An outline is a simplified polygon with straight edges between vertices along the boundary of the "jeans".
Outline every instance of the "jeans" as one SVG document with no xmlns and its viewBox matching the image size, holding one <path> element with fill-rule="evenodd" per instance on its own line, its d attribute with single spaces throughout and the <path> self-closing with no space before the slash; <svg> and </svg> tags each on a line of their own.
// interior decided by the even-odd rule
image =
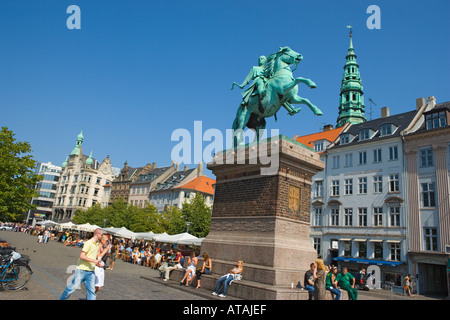
<svg viewBox="0 0 450 320">
<path fill-rule="evenodd" d="M 71 283 L 67 285 L 66 290 L 61 294 L 60 300 L 67 300 L 71 294 L 75 292 L 83 281 L 87 291 L 87 300 L 96 300 L 95 289 L 95 271 L 89 271 L 78 269 L 76 269 Z"/>
<path fill-rule="evenodd" d="M 214 291 L 215 293 L 219 293 L 219 290 L 222 284 L 223 284 L 223 288 L 222 293 L 224 295 L 226 295 L 229 284 L 235 278 L 231 275 L 223 275 L 218 281 L 216 285 L 216 287 Z"/>
<path fill-rule="evenodd" d="M 307 290 L 309 294 L 309 300 L 313 300 L 313 298 L 314 286 L 312 285 L 307 284 L 305 287 L 306 291 Z"/>
<path fill-rule="evenodd" d="M 341 290 L 338 289 L 333 287 L 327 287 L 326 289 L 331 292 L 334 297 L 334 300 L 340 300 L 341 294 Z"/>
</svg>

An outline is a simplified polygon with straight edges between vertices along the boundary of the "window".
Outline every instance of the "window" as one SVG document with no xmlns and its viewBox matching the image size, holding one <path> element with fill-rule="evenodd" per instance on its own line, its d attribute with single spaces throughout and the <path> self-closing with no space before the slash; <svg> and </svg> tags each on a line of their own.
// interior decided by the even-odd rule
<svg viewBox="0 0 450 320">
<path fill-rule="evenodd" d="M 437 230 L 436 228 L 424 228 L 425 246 L 425 250 L 430 251 L 438 251 Z"/>
<path fill-rule="evenodd" d="M 321 226 L 322 224 L 322 208 L 320 207 L 316 207 L 315 210 L 313 225 L 316 226 Z"/>
<path fill-rule="evenodd" d="M 427 148 L 429 149 L 420 150 L 420 167 L 428 167 L 433 166 L 433 152 L 432 148 Z"/>
<path fill-rule="evenodd" d="M 400 247 L 400 243 L 390 243 L 390 260 L 393 261 L 400 261 L 400 251 L 401 253 Z"/>
<path fill-rule="evenodd" d="M 398 160 L 398 147 L 396 146 L 393 146 L 389 147 L 389 160 Z"/>
<path fill-rule="evenodd" d="M 351 153 L 349 154 L 345 154 L 345 167 L 351 167 L 352 165 L 352 155 Z"/>
<path fill-rule="evenodd" d="M 344 191 L 345 195 L 352 195 L 353 193 L 353 179 L 345 179 Z"/>
<path fill-rule="evenodd" d="M 377 149 L 373 150 L 373 161 L 374 163 L 381 162 L 382 160 L 382 154 L 381 149 Z"/>
<path fill-rule="evenodd" d="M 362 177 L 358 178 L 358 193 L 361 194 L 367 194 L 367 177 Z"/>
<path fill-rule="evenodd" d="M 348 134 L 343 134 L 342 136 L 341 134 L 340 143 L 343 144 L 348 144 L 350 141 L 350 135 Z"/>
<path fill-rule="evenodd" d="M 314 248 L 320 257 L 321 253 L 321 239 L 319 238 L 314 238 Z"/>
<path fill-rule="evenodd" d="M 338 169 L 340 166 L 340 156 L 333 156 L 332 159 L 333 163 L 332 161 L 332 168 L 334 169 Z"/>
<path fill-rule="evenodd" d="M 353 209 L 351 208 L 345 208 L 344 211 L 344 225 L 347 226 L 352 226 L 353 224 Z"/>
<path fill-rule="evenodd" d="M 359 164 L 361 165 L 365 165 L 367 162 L 367 152 L 365 151 L 361 151 L 363 152 L 359 152 Z"/>
<path fill-rule="evenodd" d="M 360 141 L 367 140 L 370 138 L 370 130 L 368 129 L 361 129 L 359 132 L 359 139 Z"/>
<path fill-rule="evenodd" d="M 377 259 L 383 259 L 383 246 L 382 242 L 374 242 L 374 258 Z"/>
<path fill-rule="evenodd" d="M 343 241 L 344 251 L 344 256 L 351 257 L 351 241 Z"/>
<path fill-rule="evenodd" d="M 314 142 L 314 149 L 316 152 L 323 151 L 324 149 L 324 145 L 323 141 L 317 141 L 319 142 Z"/>
<path fill-rule="evenodd" d="M 339 208 L 331 208 L 331 225 L 334 226 L 338 226 L 339 224 Z"/>
<path fill-rule="evenodd" d="M 358 244 L 358 257 L 362 258 L 366 258 L 367 256 L 367 245 L 366 241 L 359 241 Z"/>
<path fill-rule="evenodd" d="M 381 124 L 380 131 L 380 136 L 382 136 L 391 135 L 393 131 L 392 128 L 392 124 L 383 124 L 382 126 Z"/>
<path fill-rule="evenodd" d="M 339 180 L 333 180 L 332 183 L 331 192 L 331 196 L 339 196 L 340 192 L 339 187 Z"/>
<path fill-rule="evenodd" d="M 400 225 L 400 207 L 398 206 L 393 206 L 389 208 L 390 224 L 391 227 L 399 227 Z"/>
<path fill-rule="evenodd" d="M 323 197 L 323 181 L 316 181 L 315 184 L 315 197 Z"/>
<path fill-rule="evenodd" d="M 399 175 L 397 174 L 393 174 L 389 175 L 389 192 L 399 192 Z"/>
<path fill-rule="evenodd" d="M 425 208 L 430 207 L 434 207 L 436 206 L 435 201 L 435 190 L 434 183 L 421 183 L 422 193 L 421 192 L 422 202 L 422 207 Z"/>
<path fill-rule="evenodd" d="M 359 226 L 367 226 L 367 208 L 358 208 L 358 220 Z"/>
<path fill-rule="evenodd" d="M 373 177 L 374 194 L 375 193 L 381 193 L 382 191 L 382 177 L 381 175 L 377 175 Z"/>
<path fill-rule="evenodd" d="M 427 130 L 434 129 L 441 127 L 445 127 L 446 125 L 446 120 L 445 111 L 440 111 L 442 112 L 436 112 L 431 114 L 427 114 L 425 117 L 426 123 L 426 128 Z"/>
<path fill-rule="evenodd" d="M 373 226 L 383 226 L 383 212 L 382 207 L 374 207 L 373 210 Z"/>
</svg>

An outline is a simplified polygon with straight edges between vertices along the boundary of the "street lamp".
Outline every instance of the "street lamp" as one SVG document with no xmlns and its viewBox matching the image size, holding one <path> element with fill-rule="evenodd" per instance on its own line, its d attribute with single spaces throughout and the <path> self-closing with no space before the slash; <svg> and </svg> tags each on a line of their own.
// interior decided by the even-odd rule
<svg viewBox="0 0 450 320">
<path fill-rule="evenodd" d="M 186 223 L 187 227 L 186 233 L 188 233 L 189 229 L 189 227 L 192 223 L 187 221 Z"/>
<path fill-rule="evenodd" d="M 104 221 L 103 228 L 105 228 L 106 224 L 106 222 L 109 220 L 107 219 L 102 220 Z"/>
</svg>

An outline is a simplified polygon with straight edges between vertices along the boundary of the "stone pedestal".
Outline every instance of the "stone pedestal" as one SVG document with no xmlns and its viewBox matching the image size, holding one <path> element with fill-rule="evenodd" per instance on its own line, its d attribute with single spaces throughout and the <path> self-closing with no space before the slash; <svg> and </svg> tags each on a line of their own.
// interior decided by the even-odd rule
<svg viewBox="0 0 450 320">
<path fill-rule="evenodd" d="M 289 291 L 291 284 L 303 283 L 304 272 L 309 269 L 309 264 L 317 259 L 317 254 L 312 245 L 309 237 L 310 231 L 310 205 L 312 176 L 324 168 L 324 164 L 312 149 L 284 136 L 279 136 L 262 142 L 258 145 L 251 144 L 237 150 L 217 155 L 207 166 L 216 176 L 215 195 L 210 232 L 202 244 L 201 252 L 207 252 L 213 260 L 213 273 L 226 274 L 240 260 L 244 261 L 243 281 L 238 286 L 245 286 L 246 282 L 249 290 L 239 290 L 242 299 L 289 299 L 292 295 Z"/>
</svg>

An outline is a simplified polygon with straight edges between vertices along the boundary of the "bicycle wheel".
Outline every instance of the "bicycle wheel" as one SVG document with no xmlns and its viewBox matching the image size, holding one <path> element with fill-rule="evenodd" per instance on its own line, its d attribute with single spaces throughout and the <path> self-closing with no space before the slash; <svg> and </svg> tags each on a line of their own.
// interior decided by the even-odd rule
<svg viewBox="0 0 450 320">
<path fill-rule="evenodd" d="M 28 283 L 31 278 L 32 270 L 26 265 L 20 265 L 14 264 L 7 269 L 6 272 L 1 280 L 2 287 L 6 290 L 9 291 L 19 290 L 23 288 Z"/>
</svg>

